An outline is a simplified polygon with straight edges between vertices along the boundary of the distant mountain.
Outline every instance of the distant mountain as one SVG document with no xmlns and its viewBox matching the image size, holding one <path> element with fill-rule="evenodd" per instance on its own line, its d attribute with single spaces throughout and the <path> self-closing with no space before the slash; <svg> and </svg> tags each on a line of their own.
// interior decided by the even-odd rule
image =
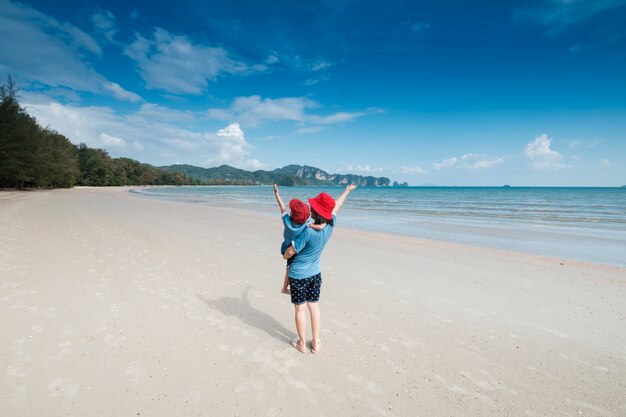
<svg viewBox="0 0 626 417">
<path fill-rule="evenodd" d="M 227 165 L 211 168 L 205 168 L 189 165 L 170 165 L 161 168 L 187 175 L 189 178 L 214 184 L 252 185 L 271 184 L 276 183 L 280 185 L 346 185 L 352 183 L 359 186 L 390 186 L 390 178 L 382 177 L 364 176 L 348 174 L 330 174 L 318 168 L 308 166 L 290 165 L 270 171 L 259 170 L 252 172 L 239 169 Z"/>
</svg>

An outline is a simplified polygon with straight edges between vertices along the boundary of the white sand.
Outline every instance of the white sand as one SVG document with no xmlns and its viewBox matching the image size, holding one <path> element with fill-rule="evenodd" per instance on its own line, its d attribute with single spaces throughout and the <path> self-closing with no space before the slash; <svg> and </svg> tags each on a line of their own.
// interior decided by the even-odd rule
<svg viewBox="0 0 626 417">
<path fill-rule="evenodd" d="M 288 344 L 294 335 L 293 312 L 288 297 L 279 294 L 284 270 L 279 251 L 282 230 L 279 218 L 233 208 L 218 208 L 147 199 L 118 189 L 83 189 L 0 194 L 0 416 L 363 416 L 626 416 L 626 270 L 407 238 L 347 230 L 339 225 L 323 256 L 322 325 L 322 351 L 319 355 L 301 354 Z"/>
</svg>

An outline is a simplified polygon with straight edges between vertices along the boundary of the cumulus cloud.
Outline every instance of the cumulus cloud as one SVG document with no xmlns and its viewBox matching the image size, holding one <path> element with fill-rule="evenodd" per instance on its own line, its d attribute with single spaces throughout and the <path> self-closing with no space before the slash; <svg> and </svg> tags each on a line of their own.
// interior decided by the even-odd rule
<svg viewBox="0 0 626 417">
<path fill-rule="evenodd" d="M 452 169 L 464 169 L 468 170 L 489 169 L 501 164 L 504 160 L 500 157 L 495 157 L 479 154 L 468 153 L 458 158 L 454 156 L 445 160 L 440 163 L 434 163 L 433 166 L 435 170 Z"/>
<path fill-rule="evenodd" d="M 103 148 L 109 151 L 115 156 L 127 156 L 148 163 L 167 165 L 180 160 L 196 165 L 209 166 L 228 164 L 241 168 L 258 169 L 264 165 L 251 156 L 252 146 L 246 141 L 243 131 L 237 124 L 231 124 L 221 129 L 194 131 L 179 126 L 178 119 L 164 119 L 156 116 L 167 111 L 164 107 L 147 104 L 143 105 L 139 111 L 125 115 L 117 114 L 112 108 L 92 106 L 86 107 L 63 104 L 41 96 L 25 93 L 23 99 L 23 105 L 31 115 L 37 118 L 40 124 L 54 126 L 55 130 L 69 138 L 75 144 L 82 142 L 93 148 Z M 147 160 L 145 155 L 162 155 L 160 160 Z M 179 117 L 188 118 L 193 115 L 179 113 Z"/>
<path fill-rule="evenodd" d="M 50 87 L 68 87 L 75 90 L 111 95 L 122 100 L 136 101 L 138 96 L 125 90 L 119 85 L 112 83 L 92 68 L 88 61 L 92 57 L 99 58 L 102 53 L 100 46 L 91 36 L 71 24 L 59 21 L 44 14 L 29 6 L 4 0 L 0 0 L 0 68 L 0 72 L 18 74 L 26 82 L 38 82 Z"/>
<path fill-rule="evenodd" d="M 440 163 L 434 163 L 433 166 L 435 170 L 439 170 L 449 168 L 455 166 L 458 160 L 455 156 L 450 158 L 446 159 Z"/>
<path fill-rule="evenodd" d="M 250 158 L 250 145 L 245 141 L 244 133 L 239 124 L 233 123 L 215 133 L 222 140 L 218 147 L 219 151 L 217 155 L 211 157 L 205 160 L 206 165 L 212 165 L 218 163 L 222 163 L 233 164 L 237 166 L 254 169 L 260 169 L 263 165 L 258 160 Z"/>
<path fill-rule="evenodd" d="M 137 64 L 140 74 L 146 83 L 146 87 L 174 93 L 193 94 L 201 94 L 207 90 L 209 81 L 214 81 L 220 76 L 228 74 L 245 74 L 256 70 L 244 62 L 236 59 L 224 48 L 208 46 L 194 43 L 185 36 L 175 35 L 161 28 L 156 28 L 151 39 L 144 38 L 140 34 L 136 34 L 136 39 L 125 48 L 125 54 Z"/>
<path fill-rule="evenodd" d="M 533 140 L 525 145 L 524 153 L 532 162 L 533 168 L 537 170 L 546 170 L 567 168 L 567 166 L 562 162 L 563 158 L 559 152 L 551 149 L 551 145 L 552 139 L 545 134 L 542 134 Z"/>
<path fill-rule="evenodd" d="M 234 100 L 230 108 L 224 109 L 214 108 L 208 110 L 208 116 L 213 119 L 228 121 L 238 121 L 245 126 L 257 126 L 265 122 L 288 121 L 324 125 L 349 121 L 381 110 L 371 109 L 361 112 L 339 112 L 327 115 L 320 115 L 312 114 L 311 111 L 319 109 L 320 105 L 315 101 L 302 97 L 290 97 L 275 99 L 256 96 L 239 97 Z"/>
<path fill-rule="evenodd" d="M 606 167 L 614 165 L 607 159 L 602 159 L 599 161 L 602 166 L 606 166 Z"/>
<path fill-rule="evenodd" d="M 110 134 L 105 133 L 101 133 L 100 136 L 101 143 L 106 147 L 125 147 L 127 144 L 124 140 L 118 137 L 109 135 Z"/>
</svg>

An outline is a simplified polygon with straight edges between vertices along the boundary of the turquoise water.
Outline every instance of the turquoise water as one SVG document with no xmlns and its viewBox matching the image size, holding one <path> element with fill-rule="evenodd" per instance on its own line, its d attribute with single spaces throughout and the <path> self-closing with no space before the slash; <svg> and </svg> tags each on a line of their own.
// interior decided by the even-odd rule
<svg viewBox="0 0 626 417">
<path fill-rule="evenodd" d="M 360 187 L 351 193 L 341 212 L 340 221 L 346 227 L 482 246 L 626 267 L 626 188 L 455 187 L 417 187 L 395 188 Z M 267 186 L 249 187 L 172 187 L 139 189 L 134 191 L 146 196 L 171 199 L 200 204 L 239 204 L 243 207 L 264 211 L 277 207 L 272 188 Z M 280 187 L 281 196 L 286 203 L 292 198 L 306 199 L 324 191 L 338 198 L 344 187 Z"/>
</svg>

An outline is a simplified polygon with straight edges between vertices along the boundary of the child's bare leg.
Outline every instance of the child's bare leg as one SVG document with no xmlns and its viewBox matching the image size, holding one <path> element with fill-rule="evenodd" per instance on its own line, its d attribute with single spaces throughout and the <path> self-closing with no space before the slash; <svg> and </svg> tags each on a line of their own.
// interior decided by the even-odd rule
<svg viewBox="0 0 626 417">
<path fill-rule="evenodd" d="M 289 270 L 287 269 L 286 268 L 285 273 L 284 280 L 282 290 L 281 288 L 281 293 L 284 294 L 290 294 L 289 283 L 289 279 L 288 274 Z"/>
</svg>

